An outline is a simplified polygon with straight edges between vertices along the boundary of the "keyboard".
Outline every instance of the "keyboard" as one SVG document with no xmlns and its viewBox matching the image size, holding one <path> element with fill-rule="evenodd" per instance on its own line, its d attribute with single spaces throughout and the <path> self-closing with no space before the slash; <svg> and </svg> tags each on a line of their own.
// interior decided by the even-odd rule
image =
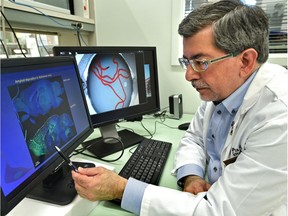
<svg viewBox="0 0 288 216">
<path fill-rule="evenodd" d="M 138 145 L 137 149 L 133 153 L 120 172 L 119 175 L 127 179 L 130 177 L 132 177 L 138 180 L 151 184 L 158 185 L 158 184 L 171 149 L 172 144 L 168 142 L 144 138 Z"/>
</svg>

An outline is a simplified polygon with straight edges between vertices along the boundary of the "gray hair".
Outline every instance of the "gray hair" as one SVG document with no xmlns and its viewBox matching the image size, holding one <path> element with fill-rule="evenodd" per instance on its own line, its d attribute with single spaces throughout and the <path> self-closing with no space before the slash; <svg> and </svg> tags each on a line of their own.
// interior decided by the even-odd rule
<svg viewBox="0 0 288 216">
<path fill-rule="evenodd" d="M 215 3 L 211 3 L 205 4 L 194 10 L 186 17 L 183 20 L 179 25 L 178 32 L 182 37 L 191 37 L 204 28 L 212 25 L 215 43 L 216 47 L 228 53 L 239 53 L 248 48 L 253 48 L 258 52 L 258 56 L 257 60 L 259 63 L 263 63 L 267 61 L 269 53 L 269 23 L 268 18 L 264 11 L 259 6 L 249 6 L 244 4 L 237 0 L 222 0 Z"/>
</svg>

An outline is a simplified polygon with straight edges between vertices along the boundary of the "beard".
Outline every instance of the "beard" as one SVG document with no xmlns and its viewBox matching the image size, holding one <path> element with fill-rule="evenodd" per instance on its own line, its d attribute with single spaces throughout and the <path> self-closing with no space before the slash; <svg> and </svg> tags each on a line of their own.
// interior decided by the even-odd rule
<svg viewBox="0 0 288 216">
<path fill-rule="evenodd" d="M 201 99 L 205 101 L 219 101 L 221 100 L 220 95 L 213 91 L 210 86 L 206 83 L 200 80 L 193 80 L 191 83 L 194 88 L 199 92 L 200 96 Z"/>
</svg>

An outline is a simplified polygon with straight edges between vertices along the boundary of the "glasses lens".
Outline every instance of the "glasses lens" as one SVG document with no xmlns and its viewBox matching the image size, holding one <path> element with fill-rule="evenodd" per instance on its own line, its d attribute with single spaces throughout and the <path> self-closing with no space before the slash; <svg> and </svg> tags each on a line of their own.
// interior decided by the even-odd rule
<svg viewBox="0 0 288 216">
<path fill-rule="evenodd" d="M 188 60 L 184 58 L 179 58 L 178 60 L 182 68 L 186 70 L 187 68 Z"/>
<path fill-rule="evenodd" d="M 196 71 L 200 72 L 205 71 L 208 67 L 208 62 L 205 60 L 200 60 L 194 59 L 192 60 L 193 64 L 193 69 Z"/>
</svg>

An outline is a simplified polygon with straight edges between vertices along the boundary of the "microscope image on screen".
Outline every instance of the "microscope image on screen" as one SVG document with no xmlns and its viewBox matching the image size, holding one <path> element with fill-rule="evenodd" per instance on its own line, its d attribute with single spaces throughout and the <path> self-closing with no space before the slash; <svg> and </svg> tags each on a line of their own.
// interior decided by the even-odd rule
<svg viewBox="0 0 288 216">
<path fill-rule="evenodd" d="M 131 63 L 136 61 L 129 61 L 129 59 L 133 58 L 132 54 L 126 54 L 126 56 L 119 53 L 115 53 L 111 54 L 107 53 L 101 53 L 99 54 L 88 54 L 78 55 L 80 75 L 83 82 L 84 92 L 86 93 L 88 105 L 93 106 L 88 110 L 94 110 L 95 113 L 100 113 L 123 108 L 128 107 L 132 105 L 139 104 L 138 93 L 138 89 L 136 80 L 135 65 L 131 65 Z"/>
<path fill-rule="evenodd" d="M 43 79 L 38 79 L 28 82 L 23 82 L 9 87 L 9 93 L 19 120 L 25 140 L 35 167 L 36 167 L 55 152 L 54 146 L 61 146 L 68 141 L 74 136 L 76 135 L 76 130 L 70 109 L 63 82 L 60 76 L 56 77 L 52 77 Z"/>
</svg>

